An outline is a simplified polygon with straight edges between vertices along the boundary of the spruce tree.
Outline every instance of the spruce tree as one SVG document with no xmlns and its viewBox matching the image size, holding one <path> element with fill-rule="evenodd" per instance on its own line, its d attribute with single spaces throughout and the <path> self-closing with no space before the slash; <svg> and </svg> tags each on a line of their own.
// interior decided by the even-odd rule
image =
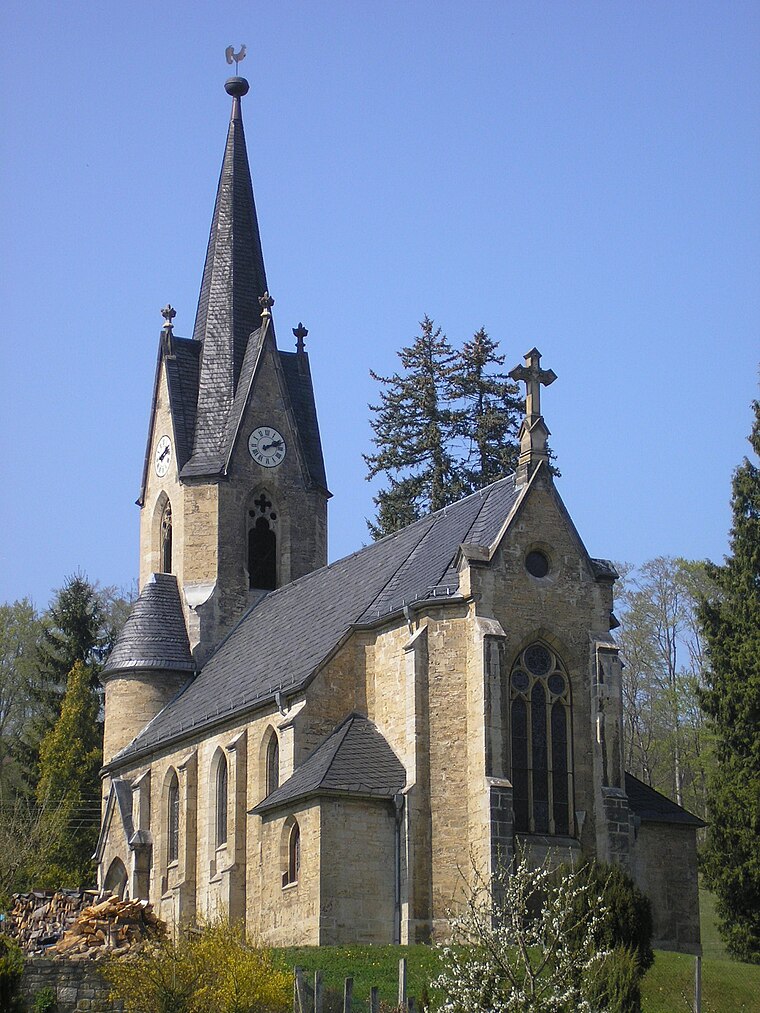
<svg viewBox="0 0 760 1013">
<path fill-rule="evenodd" d="M 505 362 L 505 356 L 498 354 L 498 345 L 482 327 L 471 340 L 464 343 L 458 357 L 454 381 L 456 393 L 464 410 L 461 414 L 460 433 L 468 448 L 468 456 L 464 464 L 464 478 L 469 492 L 484 487 L 515 470 L 520 448 L 516 438 L 524 411 L 524 403 L 519 394 L 519 386 L 497 369 Z"/>
<path fill-rule="evenodd" d="M 374 538 L 378 538 L 401 528 L 429 512 L 435 511 L 458 499 L 465 489 L 461 469 L 454 456 L 453 445 L 461 426 L 462 412 L 455 405 L 456 394 L 452 380 L 458 357 L 440 328 L 426 315 L 420 325 L 421 331 L 412 344 L 399 350 L 402 370 L 387 378 L 371 372 L 372 377 L 382 385 L 379 405 L 370 405 L 376 453 L 363 456 L 368 467 L 368 480 L 383 472 L 391 485 L 379 491 L 373 500 L 378 508 L 377 523 L 368 523 Z"/>
<path fill-rule="evenodd" d="M 723 566 L 710 565 L 709 572 L 718 590 L 704 601 L 699 611 L 708 651 L 707 687 L 702 694 L 702 703 L 715 737 L 715 767 L 708 784 L 709 826 L 707 844 L 703 854 L 703 868 L 709 885 L 716 892 L 719 927 L 730 952 L 740 959 L 760 963 L 760 758 L 760 469 L 746 458 L 733 478 L 731 552 Z M 760 402 L 754 401 L 755 420 L 749 440 L 756 456 L 760 458 Z"/>
<path fill-rule="evenodd" d="M 36 793 L 39 802 L 58 814 L 62 805 L 67 819 L 66 832 L 53 842 L 45 862 L 47 885 L 77 887 L 89 884 L 94 879 L 91 858 L 97 842 L 99 823 L 99 771 L 102 761 L 102 731 L 98 721 L 99 702 L 92 691 L 90 670 L 81 660 L 77 660 L 70 671 L 59 718 L 40 745 L 40 776 Z"/>
</svg>

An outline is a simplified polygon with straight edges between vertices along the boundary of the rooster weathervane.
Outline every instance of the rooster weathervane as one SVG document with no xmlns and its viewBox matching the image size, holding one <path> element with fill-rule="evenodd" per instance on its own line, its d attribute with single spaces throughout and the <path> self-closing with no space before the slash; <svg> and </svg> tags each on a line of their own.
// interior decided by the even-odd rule
<svg viewBox="0 0 760 1013">
<path fill-rule="evenodd" d="M 241 44 L 238 54 L 234 52 L 234 46 L 228 46 L 225 51 L 226 61 L 230 66 L 234 61 L 235 65 L 235 72 L 237 76 L 239 62 L 245 58 L 246 54 L 246 44 Z"/>
</svg>

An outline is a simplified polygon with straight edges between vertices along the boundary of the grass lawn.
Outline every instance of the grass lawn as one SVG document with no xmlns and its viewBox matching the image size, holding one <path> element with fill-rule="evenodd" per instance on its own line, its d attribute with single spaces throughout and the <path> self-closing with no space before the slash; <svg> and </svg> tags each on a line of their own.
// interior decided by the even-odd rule
<svg viewBox="0 0 760 1013">
<path fill-rule="evenodd" d="M 301 966 L 308 978 L 317 969 L 322 971 L 325 988 L 337 996 L 342 994 L 344 977 L 354 977 L 354 1008 L 366 1010 L 370 987 L 379 986 L 381 1001 L 394 1006 L 397 997 L 398 959 L 407 956 L 408 992 L 419 1000 L 426 986 L 434 1000 L 436 995 L 428 985 L 438 972 L 438 950 L 428 946 L 350 946 L 352 947 L 292 948 L 275 951 L 283 963 L 290 967 Z M 709 956 L 703 959 L 703 1013 L 760 1013 L 760 967 Z M 643 981 L 643 1013 L 689 1013 L 693 1010 L 694 958 L 687 955 L 657 951 L 654 965 Z M 325 1009 L 333 1011 L 336 1004 L 328 1002 Z"/>
</svg>

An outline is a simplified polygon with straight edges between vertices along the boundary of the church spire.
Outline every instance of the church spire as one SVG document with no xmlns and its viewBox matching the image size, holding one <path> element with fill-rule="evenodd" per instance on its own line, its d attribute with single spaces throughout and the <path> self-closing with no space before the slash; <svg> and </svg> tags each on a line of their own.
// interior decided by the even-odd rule
<svg viewBox="0 0 760 1013">
<path fill-rule="evenodd" d="M 221 438 L 227 414 L 232 404 L 249 336 L 260 324 L 259 298 L 268 290 L 241 113 L 241 99 L 250 89 L 245 78 L 235 76 L 226 81 L 225 89 L 232 98 L 232 107 L 224 156 L 215 203 L 193 336 L 203 343 L 198 401 L 197 436 L 203 434 L 204 442 Z"/>
</svg>

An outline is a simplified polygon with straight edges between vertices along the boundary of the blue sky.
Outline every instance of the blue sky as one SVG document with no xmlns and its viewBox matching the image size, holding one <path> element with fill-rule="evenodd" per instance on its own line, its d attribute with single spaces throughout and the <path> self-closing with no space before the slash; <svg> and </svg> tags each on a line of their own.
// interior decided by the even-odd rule
<svg viewBox="0 0 760 1013">
<path fill-rule="evenodd" d="M 730 474 L 747 449 L 760 346 L 760 6 L 755 2 L 336 2 L 60 3 L 8 0 L 0 17 L 3 110 L 1 214 L 4 395 L 0 407 L 4 491 L 0 519 L 0 601 L 30 595 L 39 606 L 77 568 L 106 584 L 127 584 L 137 572 L 138 493 L 162 305 L 177 307 L 176 334 L 191 333 L 229 110 L 224 47 L 246 41 L 244 118 L 279 342 L 288 348 L 291 327 L 304 320 L 308 337 L 330 487 L 330 556 L 335 559 L 365 543 L 372 504 L 361 455 L 371 447 L 367 405 L 378 393 L 367 371 L 390 372 L 426 312 L 458 343 L 484 325 L 514 366 L 534 344 L 559 377 L 542 400 L 562 476 L 557 485 L 591 554 L 638 563 L 661 553 L 720 559 L 728 546 Z"/>
</svg>

